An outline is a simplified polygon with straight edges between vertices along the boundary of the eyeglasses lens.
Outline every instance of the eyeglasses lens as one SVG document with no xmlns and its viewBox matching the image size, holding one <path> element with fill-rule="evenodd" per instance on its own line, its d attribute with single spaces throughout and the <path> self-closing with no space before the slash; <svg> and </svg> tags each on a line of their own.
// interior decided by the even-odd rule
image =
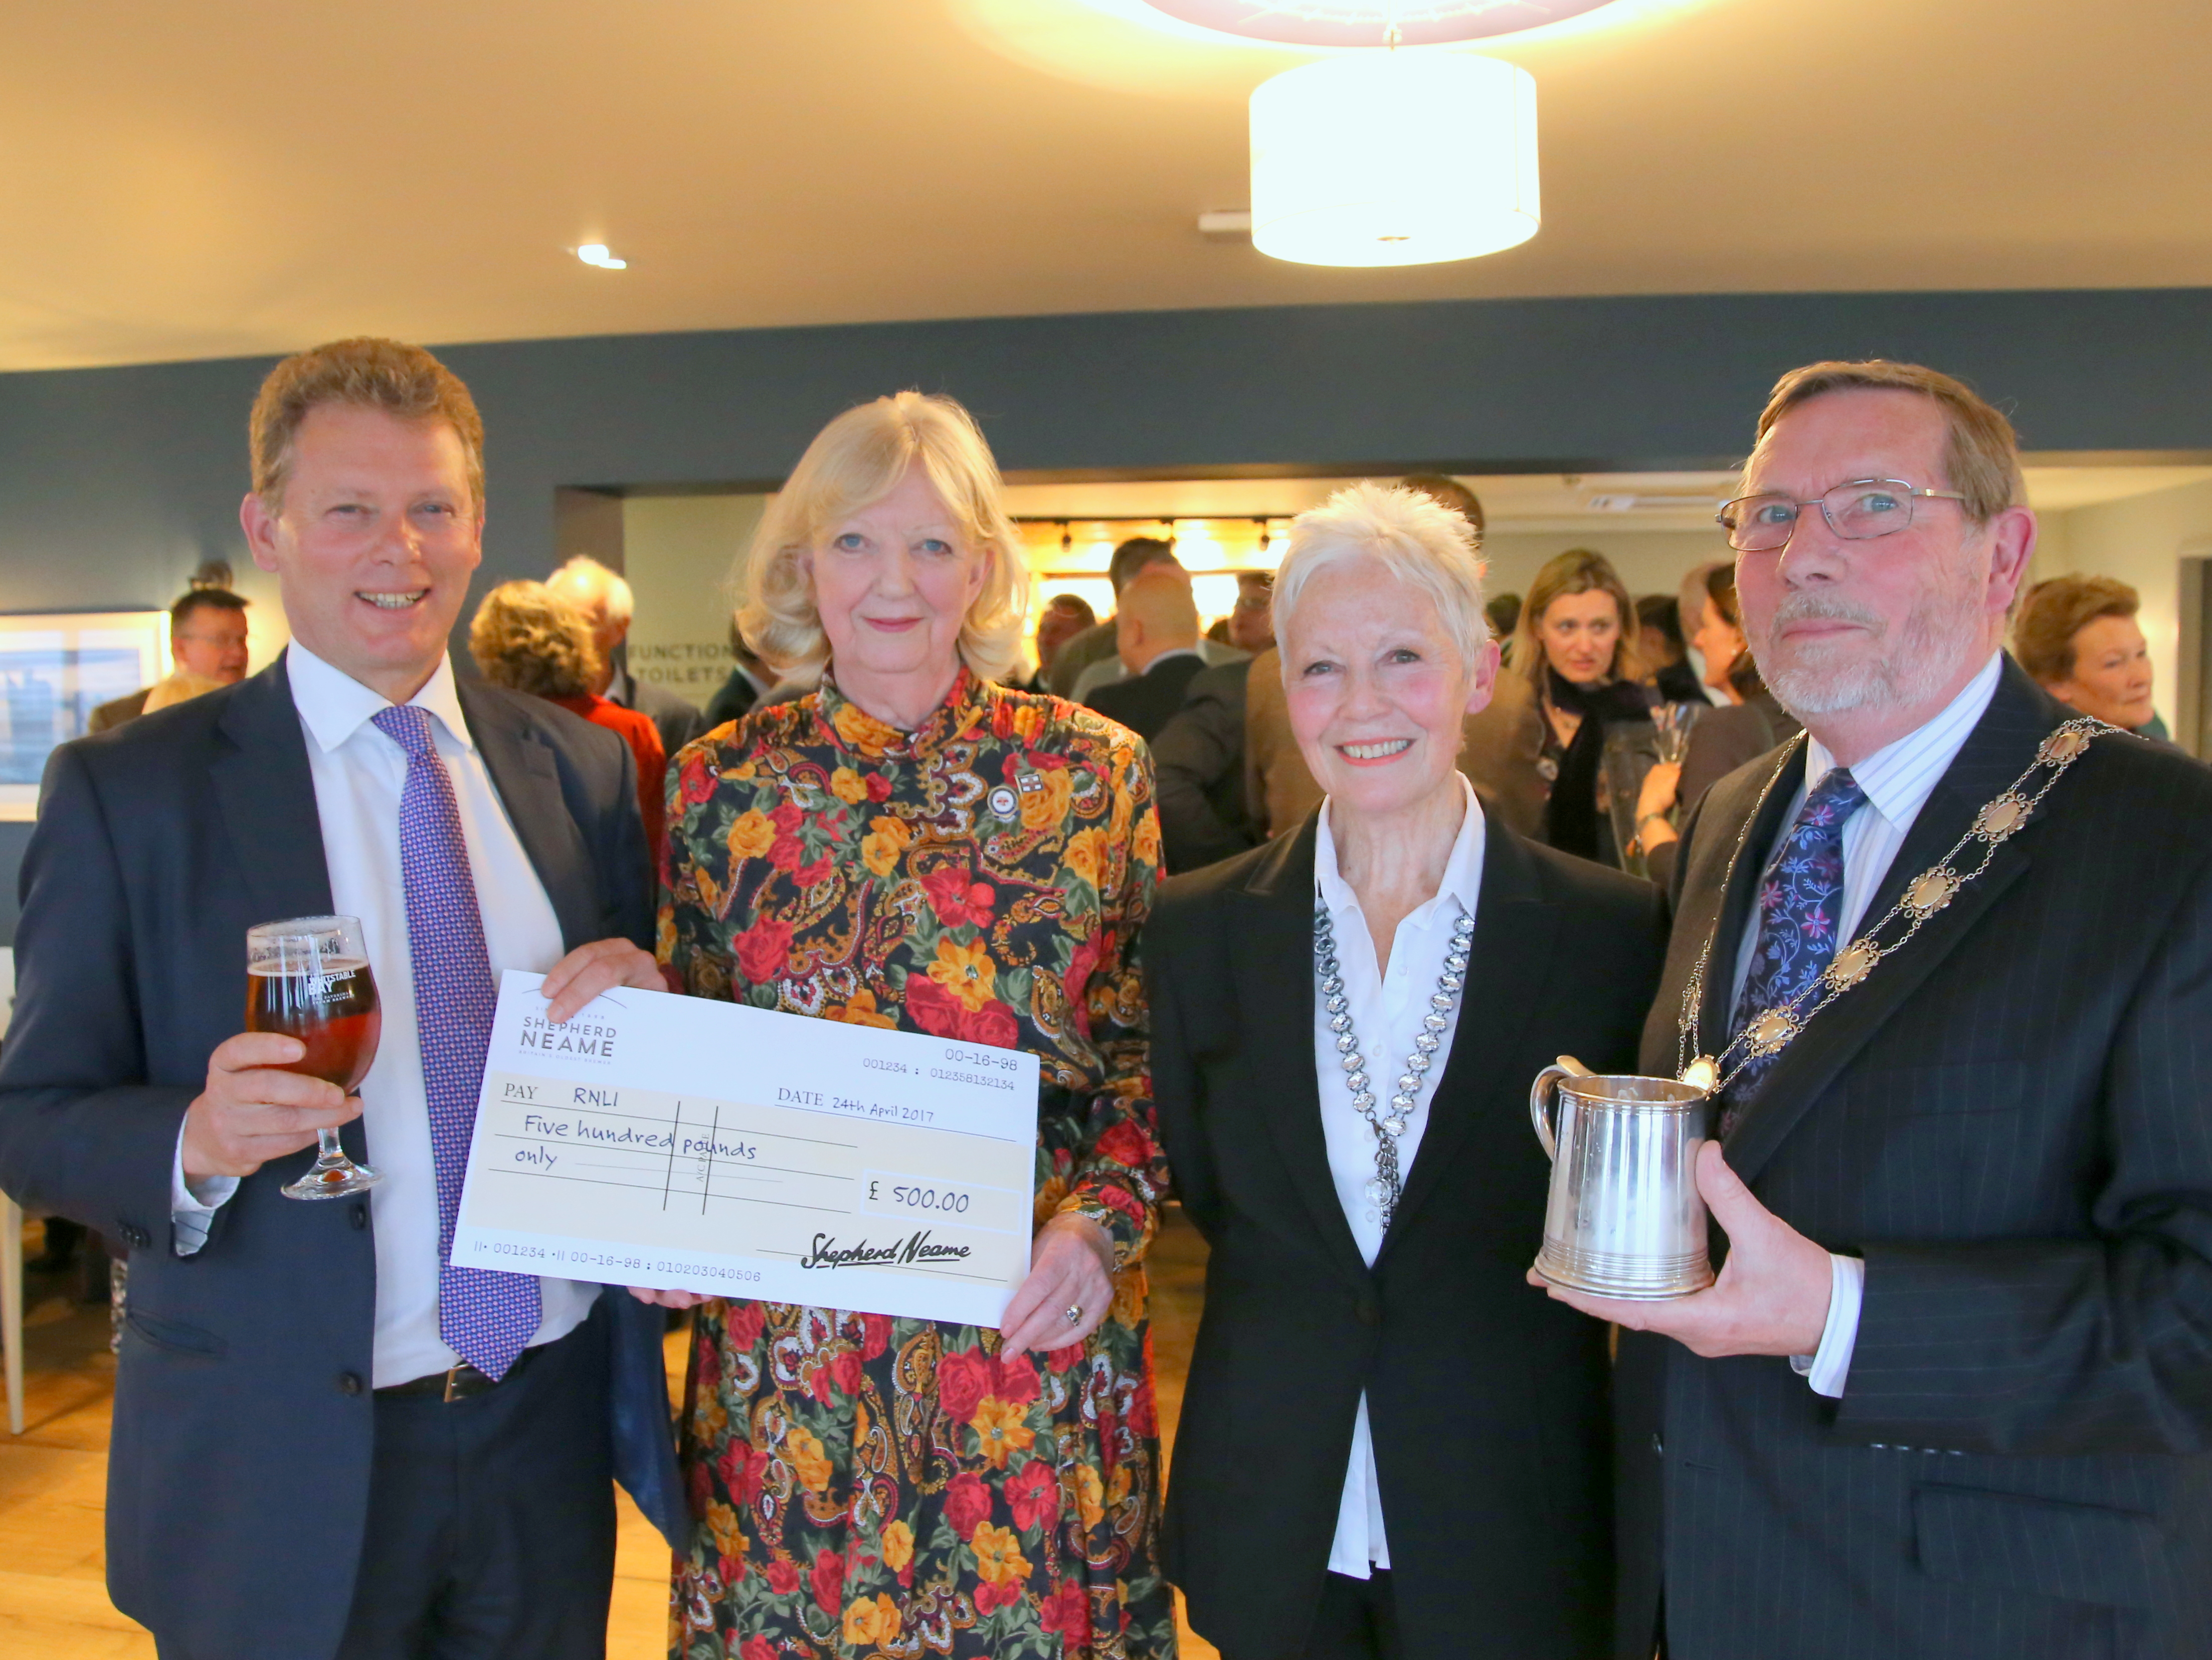
<svg viewBox="0 0 2212 1660">
<path fill-rule="evenodd" d="M 1885 481 L 1859 481 L 1838 486 L 1826 493 L 1821 501 L 1825 514 L 1838 536 L 1847 539 L 1871 539 L 1907 528 L 1912 520 L 1911 498 L 1901 489 Z"/>
<path fill-rule="evenodd" d="M 1796 502 L 1788 496 L 1771 494 L 1739 498 L 1725 505 L 1720 516 L 1731 547 L 1740 551 L 1765 551 L 1781 548 L 1788 543 L 1795 526 L 1798 509 Z"/>
<path fill-rule="evenodd" d="M 1838 486 L 1825 494 L 1819 503 L 1826 520 L 1839 538 L 1855 540 L 1871 539 L 1899 532 L 1912 523 L 1912 500 L 1907 490 L 1888 481 L 1856 481 Z M 1732 549 L 1749 552 L 1777 550 L 1787 545 L 1796 528 L 1801 509 L 1798 503 L 1787 495 L 1769 494 L 1739 498 L 1726 504 L 1720 516 Z"/>
</svg>

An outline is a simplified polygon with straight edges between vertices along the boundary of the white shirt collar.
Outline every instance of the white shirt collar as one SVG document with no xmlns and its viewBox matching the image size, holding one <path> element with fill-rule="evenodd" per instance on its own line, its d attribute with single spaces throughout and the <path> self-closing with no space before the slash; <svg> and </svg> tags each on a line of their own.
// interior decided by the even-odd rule
<svg viewBox="0 0 2212 1660">
<path fill-rule="evenodd" d="M 1459 774 L 1466 810 L 1436 895 L 1407 920 L 1418 923 L 1425 921 L 1437 905 L 1449 899 L 1462 911 L 1472 915 L 1480 890 L 1485 848 L 1485 820 L 1477 798 L 1463 774 Z M 1333 802 L 1325 799 L 1319 818 L 1315 859 L 1316 890 L 1322 903 L 1334 914 L 1358 911 L 1357 895 L 1340 874 L 1331 825 Z"/>
<path fill-rule="evenodd" d="M 1893 825 L 1913 821 L 1942 775 L 1947 770 L 1993 699 L 2002 661 L 2001 653 L 1993 653 L 1989 661 L 1942 712 L 1919 727 L 1881 749 L 1850 769 L 1870 804 Z M 1808 731 L 1804 790 L 1808 794 L 1837 763 L 1832 752 Z"/>
<path fill-rule="evenodd" d="M 390 700 L 316 656 L 295 638 L 286 648 L 286 667 L 295 708 L 321 750 L 327 754 L 349 741 L 359 728 L 391 704 Z M 450 654 L 441 655 L 436 672 L 409 702 L 428 711 L 461 745 L 469 750 L 475 748 L 458 697 Z"/>
</svg>

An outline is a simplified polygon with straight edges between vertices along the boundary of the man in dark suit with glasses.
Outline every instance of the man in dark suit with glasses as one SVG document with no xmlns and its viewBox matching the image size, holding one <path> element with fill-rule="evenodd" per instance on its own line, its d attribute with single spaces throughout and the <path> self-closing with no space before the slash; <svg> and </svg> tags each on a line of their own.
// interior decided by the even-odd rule
<svg viewBox="0 0 2212 1660">
<path fill-rule="evenodd" d="M 2212 771 L 2053 703 L 2000 648 L 2035 541 L 2009 422 L 1960 381 L 1923 368 L 1877 362 L 1815 364 L 1782 379 L 1764 416 L 1740 496 L 1725 509 L 1746 631 L 1766 683 L 1807 733 L 1714 786 L 1684 828 L 1668 967 L 1644 1037 L 1644 1071 L 1720 1078 L 1715 1134 L 1696 1174 L 1729 1250 L 1717 1285 L 1675 1302 L 1632 1304 L 1551 1293 L 1620 1324 L 1620 1657 L 1650 1660 L 1656 1637 L 1674 1660 L 2050 1660 L 2202 1656 L 2212 1623 Z"/>
</svg>

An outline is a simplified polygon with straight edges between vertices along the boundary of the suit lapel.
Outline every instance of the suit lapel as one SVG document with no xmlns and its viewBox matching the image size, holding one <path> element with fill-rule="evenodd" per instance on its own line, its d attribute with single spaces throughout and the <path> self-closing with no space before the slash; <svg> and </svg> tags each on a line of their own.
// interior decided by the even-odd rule
<svg viewBox="0 0 2212 1660">
<path fill-rule="evenodd" d="M 605 929 L 592 900 L 594 893 L 586 850 L 561 790 L 557 768 L 550 745 L 514 707 L 480 684 L 456 677 L 456 690 L 472 737 L 512 825 L 558 918 L 566 950 L 599 939 Z"/>
<path fill-rule="evenodd" d="M 258 919 L 267 921 L 329 914 L 332 901 L 305 732 L 292 699 L 283 657 L 235 690 L 216 724 L 218 751 L 209 769 L 216 803 L 237 859 L 239 873 Z"/>
<path fill-rule="evenodd" d="M 1553 904 L 1544 897 L 1534 860 L 1511 830 L 1491 818 L 1482 836 L 1482 893 L 1475 900 L 1475 939 L 1467 957 L 1467 981 L 1443 1074 L 1429 1098 L 1429 1122 L 1376 1263 L 1379 1264 L 1436 1188 L 1485 1113 L 1516 1110 L 1526 1096 L 1526 1081 L 1514 1077 L 1510 1065 L 1551 974 Z M 1395 1071 L 1403 1055 L 1393 1055 L 1384 1064 Z"/>
<path fill-rule="evenodd" d="M 1296 830 L 1279 838 L 1243 888 L 1233 891 L 1238 917 L 1231 946 L 1237 1005 L 1249 1016 L 1246 1023 L 1270 1136 L 1328 1259 L 1357 1283 L 1365 1283 L 1369 1274 L 1335 1191 L 1322 1121 L 1312 1036 L 1316 994 L 1313 952 L 1314 867 L 1319 814 L 1314 813 Z"/>
<path fill-rule="evenodd" d="M 1766 774 L 1766 783 L 1753 807 L 1748 831 L 1741 837 L 1741 854 L 1723 866 L 1726 885 L 1718 897 L 1718 926 L 1712 933 L 1713 945 L 1706 967 L 1698 1018 L 1698 1055 L 1717 1056 L 1728 1039 L 1734 994 L 1734 970 L 1747 929 L 1756 926 L 1753 909 L 1769 850 L 1781 830 L 1783 818 L 1803 782 L 1806 748 L 1802 741 L 1794 744 L 1782 763 Z"/>
<path fill-rule="evenodd" d="M 1880 964 L 1860 986 L 1837 999 L 1778 1056 L 1728 1145 L 1729 1164 L 1747 1181 L 1756 1175 L 1811 1105 L 1893 1012 L 1913 994 L 1968 935 L 1975 924 L 2029 869 L 2034 828 L 2054 809 L 2047 802 L 2025 828 L 1996 848 L 1986 870 L 1923 926 L 1910 944 Z M 1884 916 L 1906 885 L 1938 860 L 1965 832 L 1980 808 L 2027 769 L 2038 745 L 2063 718 L 2008 658 L 1991 704 L 1925 803 L 1865 912 L 1863 931 Z M 1961 867 L 1971 870 L 1979 857 L 1976 844 L 1961 851 Z"/>
<path fill-rule="evenodd" d="M 1525 1097 L 1526 1080 L 1513 1077 L 1509 1066 L 1544 988 L 1556 934 L 1533 860 L 1506 827 L 1493 818 L 1486 824 L 1482 874 L 1468 970 L 1449 1053 L 1429 1105 L 1429 1121 L 1377 1262 L 1403 1234 L 1413 1213 L 1431 1198 L 1478 1121 L 1489 1112 L 1516 1108 Z M 1403 1058 L 1393 1056 L 1382 1062 L 1394 1072 Z"/>
</svg>

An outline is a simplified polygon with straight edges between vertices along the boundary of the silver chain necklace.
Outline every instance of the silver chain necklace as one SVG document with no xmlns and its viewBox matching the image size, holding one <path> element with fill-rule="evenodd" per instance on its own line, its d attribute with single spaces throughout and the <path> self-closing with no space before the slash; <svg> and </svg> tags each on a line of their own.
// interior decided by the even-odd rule
<svg viewBox="0 0 2212 1660">
<path fill-rule="evenodd" d="M 1454 922 L 1444 963 L 1413 1050 L 1408 1054 L 1386 1114 L 1379 1113 L 1348 1007 L 1336 952 L 1332 920 L 1325 905 L 1316 903 L 1314 924 L 1314 947 L 1320 994 L 1354 1106 L 1376 1135 L 1376 1176 L 1364 1185 L 1365 1195 L 1377 1207 L 1381 1225 L 1387 1231 L 1402 1191 L 1396 1140 L 1407 1128 L 1425 1075 L 1451 1023 L 1451 1012 L 1464 986 L 1474 919 L 1463 912 Z"/>
</svg>

